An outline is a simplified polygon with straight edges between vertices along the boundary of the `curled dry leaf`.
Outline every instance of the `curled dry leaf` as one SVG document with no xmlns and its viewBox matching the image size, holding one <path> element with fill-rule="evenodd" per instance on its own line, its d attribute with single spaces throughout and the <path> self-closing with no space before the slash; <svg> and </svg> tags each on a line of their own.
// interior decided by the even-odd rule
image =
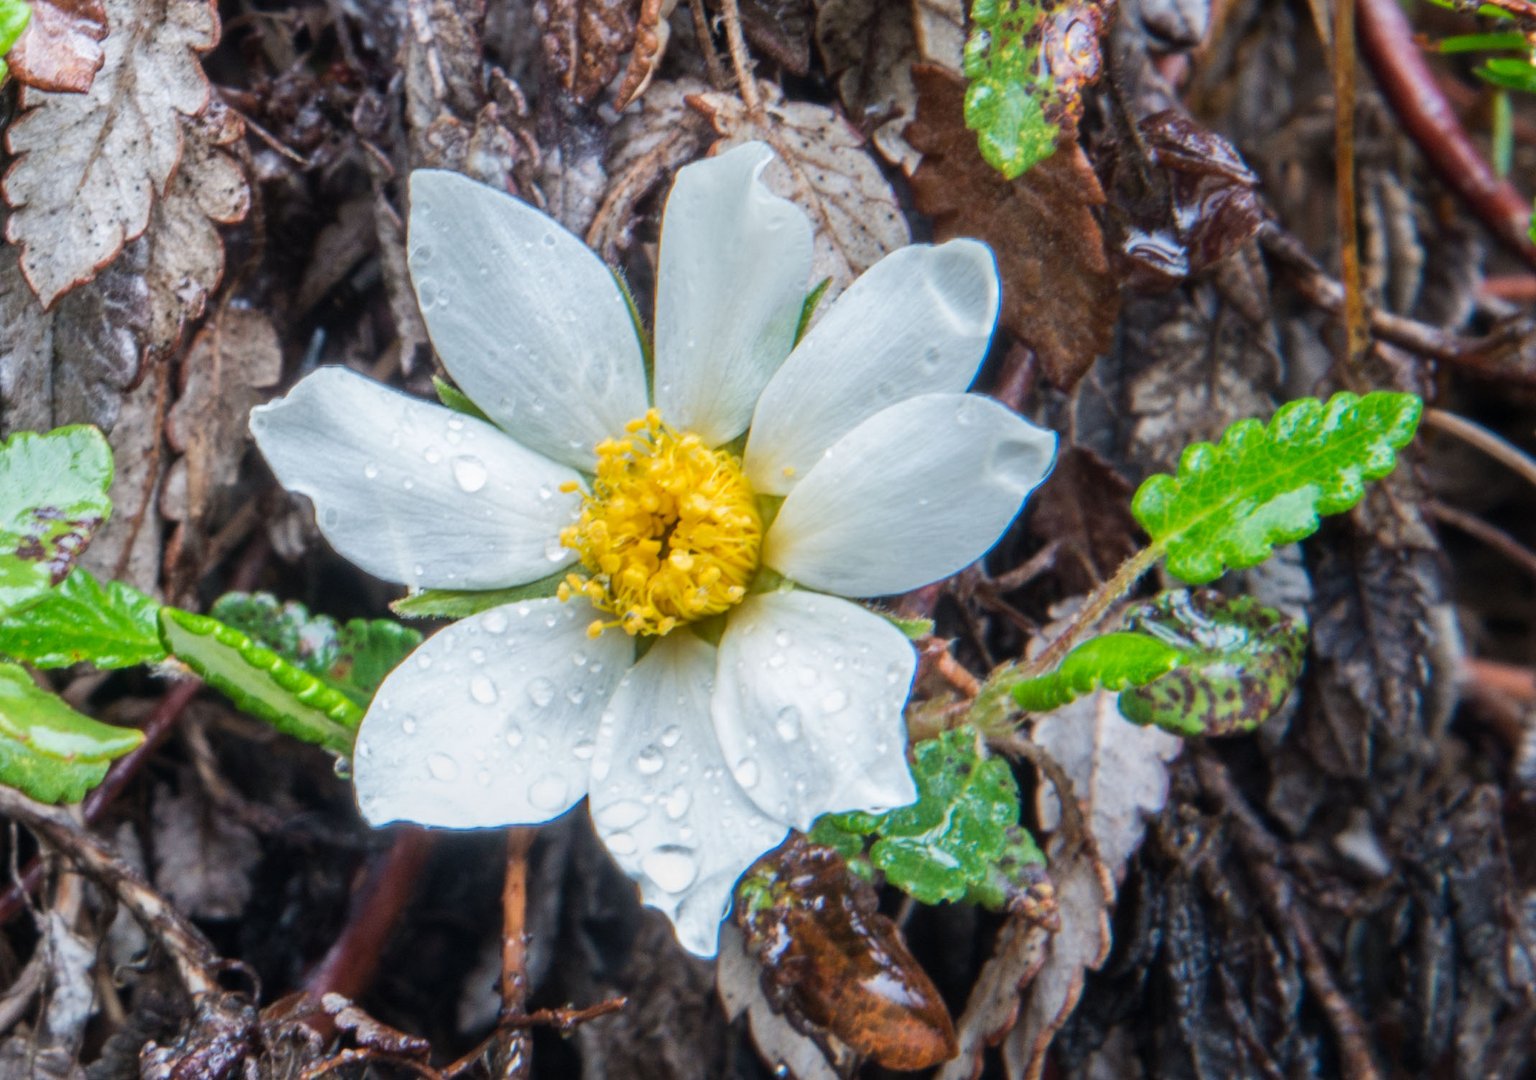
<svg viewBox="0 0 1536 1080">
<path fill-rule="evenodd" d="M 1003 284 L 1001 321 L 1008 331 L 1036 352 L 1051 383 L 1069 389 L 1110 346 L 1119 307 L 1118 283 L 1112 274 L 1092 207 L 1102 204 L 1105 196 L 1081 148 L 1070 143 L 1014 181 L 1005 180 L 979 157 L 973 134 L 965 128 L 962 111 L 964 85 L 959 78 L 934 66 L 920 65 L 913 70 L 918 92 L 918 118 L 906 131 L 909 142 L 925 156 L 912 181 L 916 208 L 934 218 L 936 239 L 969 236 L 987 241 L 995 254 Z"/>
<path fill-rule="evenodd" d="M 623 76 L 614 96 L 616 109 L 623 110 L 646 91 L 664 56 L 670 35 L 669 17 L 676 6 L 677 0 L 642 0 L 635 27 L 634 46 Z"/>
<path fill-rule="evenodd" d="M 841 117 L 825 106 L 799 102 L 783 102 L 775 88 L 763 84 L 764 108 L 754 113 L 733 95 L 711 92 L 691 96 L 688 101 L 707 116 L 722 139 L 715 152 L 755 139 L 769 143 L 779 156 L 764 169 L 763 180 L 772 191 L 795 202 L 808 212 L 815 227 L 812 281 L 831 278 L 826 301 L 848 286 L 857 276 L 889 252 L 908 243 L 911 237 L 894 193 L 872 158 L 862 148 L 862 138 Z"/>
<path fill-rule="evenodd" d="M 637 18 L 641 4 L 634 0 L 542 0 L 535 8 L 543 30 L 543 47 L 549 70 L 572 97 L 583 105 L 592 103 L 619 71 L 622 58 L 636 43 Z"/>
<path fill-rule="evenodd" d="M 916 92 L 910 69 L 917 55 L 912 14 L 906 7 L 873 0 L 823 0 L 816 13 L 816 40 L 828 72 L 836 79 L 839 96 L 850 117 L 876 124 L 870 139 L 886 160 L 899 165 L 909 176 L 916 168 L 921 156 L 906 142 L 902 132 L 916 114 Z"/>
<path fill-rule="evenodd" d="M 106 15 L 101 0 L 31 0 L 32 16 L 27 28 L 5 57 L 12 74 L 19 83 L 44 91 L 82 93 L 87 92 L 106 58 L 101 43 L 108 33 Z"/>
<path fill-rule="evenodd" d="M 748 951 L 744 934 L 730 921 L 720 927 L 719 956 L 716 968 L 716 988 L 728 1019 L 735 1021 L 745 1013 L 753 1040 L 763 1060 L 780 1075 L 800 1080 L 837 1080 L 848 1073 L 857 1060 L 851 1049 L 830 1036 L 824 1036 L 820 1043 L 797 1029 L 771 1005 L 762 985 L 763 967 Z"/>
<path fill-rule="evenodd" d="M 210 88 L 199 58 L 218 41 L 219 22 L 212 0 L 107 0 L 108 34 L 103 65 L 87 94 L 59 94 L 23 87 L 20 98 L 22 113 L 7 129 L 7 148 L 18 157 L 0 183 L 6 201 L 14 210 L 7 223 L 6 238 L 21 248 L 21 267 L 26 280 L 47 308 L 65 292 L 88 281 L 149 226 L 151 208 L 183 158 L 183 117 L 199 115 L 208 105 Z"/>
</svg>

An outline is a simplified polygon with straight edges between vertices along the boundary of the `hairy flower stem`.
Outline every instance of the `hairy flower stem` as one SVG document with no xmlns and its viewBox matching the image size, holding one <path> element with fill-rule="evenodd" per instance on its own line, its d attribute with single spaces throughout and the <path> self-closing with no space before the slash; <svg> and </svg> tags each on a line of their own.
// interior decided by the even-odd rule
<svg viewBox="0 0 1536 1080">
<path fill-rule="evenodd" d="M 1032 678 L 1055 669 L 1082 636 L 1094 629 L 1105 617 L 1114 604 L 1130 591 L 1145 573 L 1149 571 L 1165 553 L 1161 544 L 1154 543 L 1135 553 L 1123 563 L 1113 576 L 1092 593 L 1064 630 L 1039 656 L 1023 664 L 1018 670 L 1019 679 Z"/>
</svg>

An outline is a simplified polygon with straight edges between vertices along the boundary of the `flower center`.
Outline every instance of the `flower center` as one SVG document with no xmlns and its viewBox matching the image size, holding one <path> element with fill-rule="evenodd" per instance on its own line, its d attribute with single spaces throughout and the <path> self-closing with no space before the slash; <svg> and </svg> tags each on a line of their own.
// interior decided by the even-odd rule
<svg viewBox="0 0 1536 1080">
<path fill-rule="evenodd" d="M 616 618 L 596 621 L 588 628 L 594 638 L 608 627 L 620 627 L 629 634 L 665 635 L 681 624 L 719 613 L 740 602 L 757 570 L 763 530 L 755 499 L 735 455 L 708 448 L 697 434 L 677 432 L 662 423 L 655 409 L 626 425 L 626 438 L 605 440 L 596 447 L 597 467 L 592 494 L 585 496 L 579 521 L 561 532 L 560 543 L 578 554 L 588 575 L 571 573 L 558 589 L 562 601 L 579 594 Z"/>
</svg>

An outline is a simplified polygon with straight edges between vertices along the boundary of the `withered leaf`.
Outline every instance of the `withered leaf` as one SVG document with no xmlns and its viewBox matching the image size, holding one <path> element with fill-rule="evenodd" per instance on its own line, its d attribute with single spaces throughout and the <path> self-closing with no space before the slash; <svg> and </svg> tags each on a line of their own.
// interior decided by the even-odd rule
<svg viewBox="0 0 1536 1080">
<path fill-rule="evenodd" d="M 199 918 L 230 919 L 240 917 L 253 890 L 251 873 L 262 852 L 252 831 L 225 811 L 192 794 L 173 795 L 163 784 L 156 791 L 152 807 L 154 883 L 186 915 Z"/>
<path fill-rule="evenodd" d="M 961 73 L 966 35 L 965 25 L 966 11 L 963 0 L 912 0 L 912 6 L 917 53 L 923 62 L 941 67 L 957 75 Z"/>
<path fill-rule="evenodd" d="M 581 104 L 591 104 L 619 71 L 623 56 L 634 47 L 637 17 L 640 5 L 636 0 L 543 0 L 536 8 L 544 29 L 543 48 L 550 71 L 570 95 Z"/>
<path fill-rule="evenodd" d="M 915 206 L 934 219 L 936 239 L 972 236 L 988 242 L 996 256 L 1003 285 L 1001 324 L 1038 354 L 1048 379 L 1059 388 L 1070 388 L 1110 346 L 1119 306 L 1118 284 L 1111 273 L 1100 230 L 1090 208 L 1103 203 L 1105 196 L 1085 156 L 1075 144 L 1068 145 L 1015 181 L 1006 181 L 982 160 L 961 115 L 964 85 L 958 77 L 929 64 L 913 68 L 918 92 L 918 117 L 907 129 L 907 140 L 925 156 L 912 180 Z"/>
<path fill-rule="evenodd" d="M 900 166 L 910 176 L 921 157 L 906 141 L 902 132 L 916 114 L 916 92 L 910 68 L 917 55 L 912 13 L 905 7 L 872 0 L 823 0 L 817 9 L 815 36 L 826 69 L 837 81 L 838 94 L 849 115 L 858 123 L 876 123 L 870 140 L 887 160 Z"/>
<path fill-rule="evenodd" d="M 11 71 L 19 83 L 44 91 L 83 93 L 89 90 L 106 57 L 101 43 L 109 31 L 101 0 L 31 0 L 32 16 L 26 29 L 5 57 Z"/>
<path fill-rule="evenodd" d="M 212 0 L 105 0 L 110 33 L 105 42 L 105 61 L 87 94 L 58 94 L 23 86 L 19 100 L 23 111 L 7 130 L 7 148 L 18 157 L 0 183 L 12 213 L 7 223 L 6 238 L 21 248 L 21 267 L 28 283 L 47 307 L 63 294 L 89 280 L 149 226 L 151 208 L 183 158 L 183 117 L 199 115 L 208 104 L 210 88 L 199 58 L 218 41 L 219 22 Z"/>
<path fill-rule="evenodd" d="M 753 47 L 792 74 L 804 76 L 809 70 L 810 48 L 810 0 L 740 0 L 739 7 L 743 32 Z"/>
<path fill-rule="evenodd" d="M 662 61 L 670 36 L 670 24 L 667 19 L 676 6 L 677 0 L 641 0 L 634 31 L 634 43 L 629 62 L 614 95 L 614 107 L 623 110 L 645 92 Z"/>
<path fill-rule="evenodd" d="M 727 1018 L 734 1021 L 745 1015 L 755 1045 L 763 1061 L 782 1074 L 800 1080 L 838 1080 L 849 1073 L 857 1063 L 857 1055 L 834 1037 L 824 1034 L 818 1039 L 802 1033 L 769 1001 L 763 986 L 763 969 L 756 957 L 749 952 L 744 934 L 733 922 L 727 921 L 720 926 L 719 953 L 716 968 L 716 989 Z"/>
<path fill-rule="evenodd" d="M 909 243 L 910 235 L 894 193 L 862 145 L 862 138 L 841 117 L 825 106 L 799 102 L 783 102 L 775 89 L 764 83 L 765 106 L 755 114 L 733 95 L 712 92 L 695 95 L 688 101 L 706 115 L 722 138 L 715 151 L 757 139 L 771 144 L 779 156 L 763 172 L 764 183 L 776 193 L 799 204 L 809 215 L 815 229 L 812 280 L 832 279 L 823 303 L 847 287 L 857 276 L 889 252 Z"/>
</svg>

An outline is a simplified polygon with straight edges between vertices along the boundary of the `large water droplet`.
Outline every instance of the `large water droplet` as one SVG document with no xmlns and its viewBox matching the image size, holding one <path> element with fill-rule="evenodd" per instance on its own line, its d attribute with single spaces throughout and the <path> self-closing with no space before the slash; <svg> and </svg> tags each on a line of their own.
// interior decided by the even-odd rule
<svg viewBox="0 0 1536 1080">
<path fill-rule="evenodd" d="M 566 690 L 565 697 L 573 706 L 577 706 L 581 705 L 585 698 L 585 691 L 581 688 L 577 686 L 572 686 Z"/>
<path fill-rule="evenodd" d="M 606 845 L 613 854 L 620 856 L 633 855 L 638 849 L 638 844 L 634 836 L 626 832 L 619 832 L 608 836 L 605 841 Z"/>
<path fill-rule="evenodd" d="M 541 708 L 548 706 L 553 701 L 555 694 L 555 686 L 548 678 L 539 677 L 530 681 L 527 686 L 527 692 L 530 699 L 535 706 Z"/>
<path fill-rule="evenodd" d="M 446 782 L 453 781 L 458 777 L 460 770 L 454 759 L 443 753 L 433 753 L 427 757 L 427 765 L 430 773 L 435 779 Z"/>
<path fill-rule="evenodd" d="M 691 804 L 691 790 L 685 785 L 679 785 L 662 798 L 662 805 L 669 818 L 677 820 L 683 817 Z"/>
<path fill-rule="evenodd" d="M 415 734 L 418 729 L 417 721 L 412 716 L 407 716 L 401 720 L 401 727 L 404 734 L 409 735 Z"/>
<path fill-rule="evenodd" d="M 681 738 L 682 733 L 681 728 L 677 725 L 668 725 L 662 732 L 660 738 L 661 744 L 665 747 L 670 748 L 677 745 Z"/>
<path fill-rule="evenodd" d="M 591 759 L 595 752 L 595 745 L 593 741 L 589 739 L 583 739 L 572 746 L 572 755 L 579 760 L 587 761 Z"/>
<path fill-rule="evenodd" d="M 745 759 L 737 764 L 733 770 L 733 775 L 737 783 L 744 789 L 749 790 L 756 786 L 760 778 L 760 771 L 757 762 L 753 759 Z"/>
<path fill-rule="evenodd" d="M 508 621 L 505 613 L 499 610 L 493 610 L 481 616 L 481 626 L 489 634 L 501 634 L 507 629 Z"/>
<path fill-rule="evenodd" d="M 641 861 L 641 869 L 657 886 L 666 892 L 676 894 L 686 889 L 695 881 L 698 871 L 698 866 L 694 853 L 689 849 L 673 845 L 663 845 L 646 854 Z"/>
<path fill-rule="evenodd" d="M 475 701 L 487 705 L 495 703 L 498 697 L 497 689 L 494 682 L 488 677 L 484 675 L 477 675 L 470 681 L 470 694 Z"/>
<path fill-rule="evenodd" d="M 462 455 L 454 458 L 451 464 L 452 473 L 458 486 L 467 493 L 477 492 L 485 486 L 488 476 L 487 468 L 479 458 L 469 455 Z"/>
<path fill-rule="evenodd" d="M 537 781 L 529 788 L 529 802 L 541 810 L 555 810 L 564 805 L 569 789 L 568 781 L 556 774 L 548 774 Z"/>
<path fill-rule="evenodd" d="M 802 720 L 800 711 L 796 706 L 790 705 L 781 709 L 775 717 L 775 731 L 784 742 L 792 742 L 800 737 Z"/>
<path fill-rule="evenodd" d="M 379 474 L 379 467 L 373 463 L 368 463 L 364 469 L 364 476 L 368 479 L 376 479 Z"/>
<path fill-rule="evenodd" d="M 840 689 L 833 689 L 822 698 L 821 705 L 824 711 L 828 713 L 835 713 L 843 710 L 849 705 L 849 698 L 847 693 Z"/>
<path fill-rule="evenodd" d="M 624 831 L 630 829 L 645 819 L 650 813 L 643 804 L 635 800 L 627 799 L 617 801 L 602 808 L 596 814 L 597 822 L 606 829 L 617 831 Z"/>
<path fill-rule="evenodd" d="M 522 744 L 525 736 L 520 726 L 513 724 L 508 727 L 504 736 L 505 740 L 509 747 L 516 748 Z"/>
<path fill-rule="evenodd" d="M 662 770 L 664 763 L 664 757 L 658 748 L 652 745 L 647 745 L 637 755 L 634 762 L 636 770 L 643 775 L 654 775 Z"/>
</svg>

